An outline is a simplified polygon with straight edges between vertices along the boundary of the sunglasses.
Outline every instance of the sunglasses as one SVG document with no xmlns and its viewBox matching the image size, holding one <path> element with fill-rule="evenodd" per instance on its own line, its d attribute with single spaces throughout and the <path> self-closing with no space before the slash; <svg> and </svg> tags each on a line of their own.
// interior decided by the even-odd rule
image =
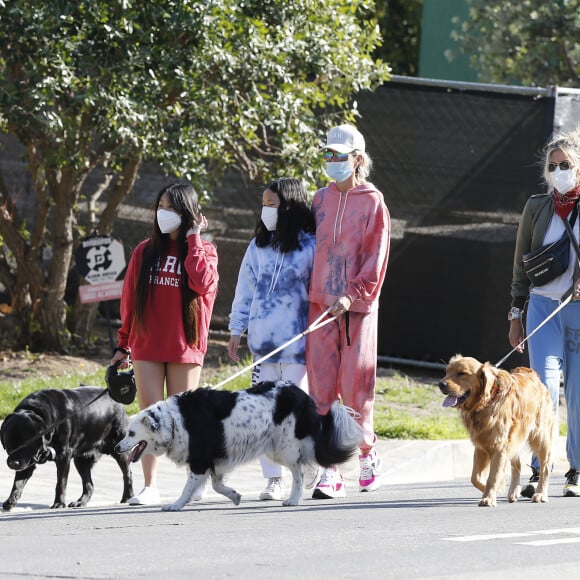
<svg viewBox="0 0 580 580">
<path fill-rule="evenodd" d="M 329 161 L 333 159 L 333 158 L 339 161 L 346 161 L 351 153 L 340 153 L 333 151 L 329 150 L 325 150 L 322 152 L 322 156 L 325 161 Z"/>
<path fill-rule="evenodd" d="M 568 161 L 563 161 L 559 163 L 555 163 L 551 162 L 548 165 L 548 171 L 550 172 L 554 172 L 557 166 L 561 169 L 559 170 L 565 171 L 570 169 L 570 162 Z"/>
</svg>

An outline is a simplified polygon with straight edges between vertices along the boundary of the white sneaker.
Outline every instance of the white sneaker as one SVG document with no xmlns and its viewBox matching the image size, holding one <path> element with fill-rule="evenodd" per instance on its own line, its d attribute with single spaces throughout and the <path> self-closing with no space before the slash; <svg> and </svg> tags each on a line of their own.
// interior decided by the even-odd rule
<svg viewBox="0 0 580 580">
<path fill-rule="evenodd" d="M 159 491 L 155 488 L 148 487 L 144 487 L 139 494 L 133 497 L 128 500 L 128 505 L 136 506 L 153 505 L 158 505 L 161 503 Z"/>
<path fill-rule="evenodd" d="M 364 492 L 369 492 L 377 490 L 381 485 L 381 478 L 382 462 L 375 449 L 372 449 L 369 453 L 359 455 L 360 470 L 359 485 L 359 491 Z"/>
<path fill-rule="evenodd" d="M 260 496 L 260 500 L 279 500 L 283 499 L 284 495 L 285 487 L 282 477 L 275 477 L 273 478 L 269 478 L 268 483 L 265 489 L 261 492 Z"/>
<path fill-rule="evenodd" d="M 305 465 L 303 470 L 304 482 L 304 489 L 312 489 L 316 484 L 318 482 L 320 469 L 318 465 Z"/>
<path fill-rule="evenodd" d="M 342 498 L 346 497 L 346 492 L 343 478 L 339 471 L 337 465 L 323 470 L 322 475 L 313 493 L 312 498 L 315 499 L 327 499 Z"/>
</svg>

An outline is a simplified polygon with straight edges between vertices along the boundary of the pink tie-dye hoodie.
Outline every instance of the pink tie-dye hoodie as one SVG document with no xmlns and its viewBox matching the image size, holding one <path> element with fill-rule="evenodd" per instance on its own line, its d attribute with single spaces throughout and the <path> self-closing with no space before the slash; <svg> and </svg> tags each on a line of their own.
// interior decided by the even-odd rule
<svg viewBox="0 0 580 580">
<path fill-rule="evenodd" d="M 345 193 L 340 192 L 334 181 L 316 192 L 312 206 L 316 221 L 316 248 L 308 301 L 326 305 L 333 305 L 337 298 L 346 293 L 353 301 L 350 311 L 359 312 L 370 312 L 378 308 L 378 299 L 385 275 L 390 245 L 390 217 L 382 194 L 370 183 L 363 183 Z"/>
</svg>

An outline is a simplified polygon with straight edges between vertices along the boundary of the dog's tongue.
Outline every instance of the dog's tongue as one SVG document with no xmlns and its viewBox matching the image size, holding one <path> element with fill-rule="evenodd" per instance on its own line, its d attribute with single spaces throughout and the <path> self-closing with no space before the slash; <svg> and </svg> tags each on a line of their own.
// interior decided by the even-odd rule
<svg viewBox="0 0 580 580">
<path fill-rule="evenodd" d="M 127 462 L 130 463 L 138 461 L 142 453 L 146 446 L 146 444 L 144 441 L 140 441 L 133 449 L 131 449 L 128 455 Z"/>
<path fill-rule="evenodd" d="M 456 405 L 458 400 L 458 398 L 452 395 L 448 395 L 444 400 L 442 404 L 443 407 L 452 407 Z"/>
</svg>

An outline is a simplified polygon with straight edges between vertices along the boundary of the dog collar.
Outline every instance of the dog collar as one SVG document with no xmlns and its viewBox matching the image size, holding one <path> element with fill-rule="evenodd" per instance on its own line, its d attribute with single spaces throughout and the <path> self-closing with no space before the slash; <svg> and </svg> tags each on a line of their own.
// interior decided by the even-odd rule
<svg viewBox="0 0 580 580">
<path fill-rule="evenodd" d="M 56 450 L 51 446 L 47 445 L 42 447 L 37 453 L 33 459 L 34 462 L 38 464 L 43 464 L 49 461 L 53 461 L 56 457 Z"/>
<path fill-rule="evenodd" d="M 491 391 L 490 399 L 493 400 L 499 391 L 499 385 L 497 379 L 495 379 L 494 384 Z"/>
</svg>

